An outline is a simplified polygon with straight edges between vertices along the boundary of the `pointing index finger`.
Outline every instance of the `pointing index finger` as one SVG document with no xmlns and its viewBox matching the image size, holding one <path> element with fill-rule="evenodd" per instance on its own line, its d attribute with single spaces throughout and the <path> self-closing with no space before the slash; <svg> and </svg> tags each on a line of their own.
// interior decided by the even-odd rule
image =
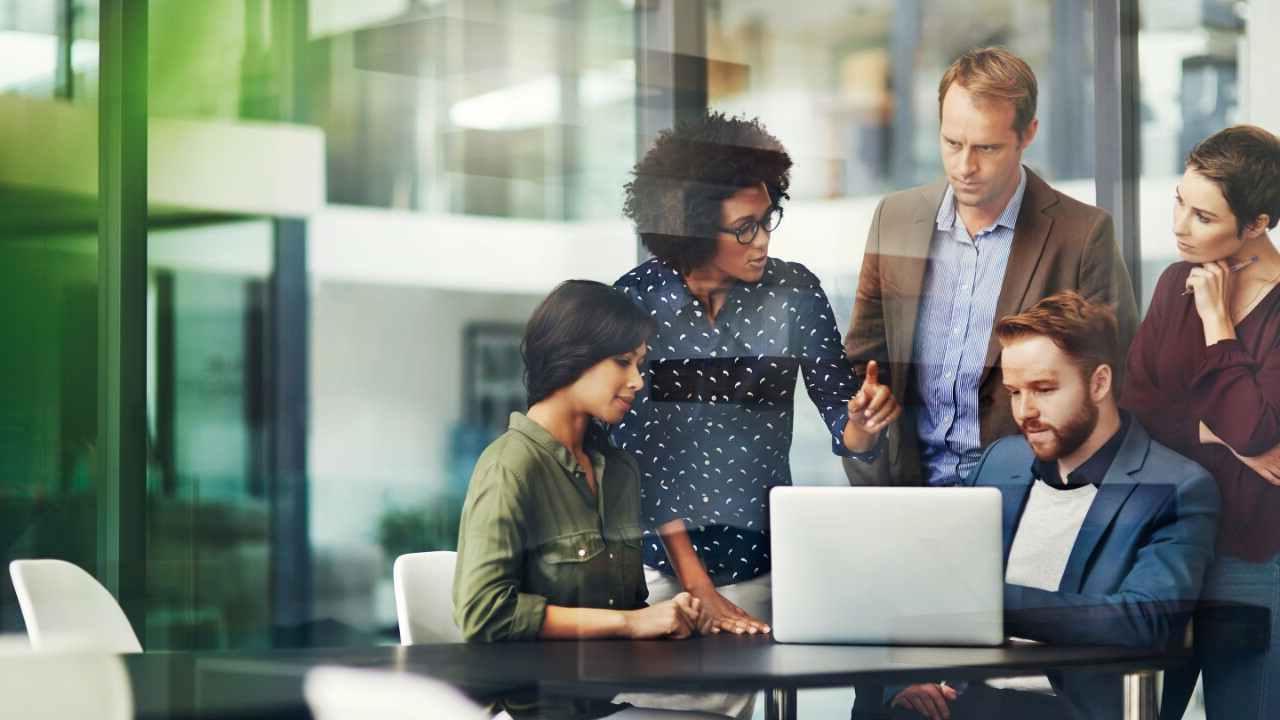
<svg viewBox="0 0 1280 720">
<path fill-rule="evenodd" d="M 864 385 L 869 384 L 873 385 L 878 384 L 878 363 L 873 360 L 867 363 Z"/>
</svg>

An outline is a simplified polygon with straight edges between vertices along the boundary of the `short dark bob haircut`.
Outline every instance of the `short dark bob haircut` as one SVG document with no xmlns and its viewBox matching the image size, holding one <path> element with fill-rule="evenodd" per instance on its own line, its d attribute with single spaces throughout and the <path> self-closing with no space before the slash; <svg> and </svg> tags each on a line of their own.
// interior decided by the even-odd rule
<svg viewBox="0 0 1280 720">
<path fill-rule="evenodd" d="M 715 255 L 721 219 L 721 202 L 742 189 L 766 184 L 772 204 L 779 207 L 788 196 L 792 161 L 782 144 L 755 119 L 732 117 L 714 112 L 661 132 L 650 150 L 633 168 L 634 179 L 625 186 L 624 215 L 632 221 L 644 245 L 655 256 L 685 275 L 707 263 Z"/>
<path fill-rule="evenodd" d="M 1212 181 L 1218 186 L 1236 219 L 1238 236 L 1262 215 L 1268 215 L 1267 229 L 1275 228 L 1280 218 L 1280 139 L 1267 130 L 1251 125 L 1237 125 L 1220 131 L 1201 141 L 1189 154 L 1186 166 Z"/>
<path fill-rule="evenodd" d="M 524 379 L 529 407 L 541 401 L 556 391 L 573 383 L 585 372 L 601 360 L 634 350 L 652 336 L 655 322 L 620 290 L 598 282 L 586 280 L 568 280 L 556 287 L 536 308 L 527 324 L 521 346 L 524 363 Z"/>
</svg>

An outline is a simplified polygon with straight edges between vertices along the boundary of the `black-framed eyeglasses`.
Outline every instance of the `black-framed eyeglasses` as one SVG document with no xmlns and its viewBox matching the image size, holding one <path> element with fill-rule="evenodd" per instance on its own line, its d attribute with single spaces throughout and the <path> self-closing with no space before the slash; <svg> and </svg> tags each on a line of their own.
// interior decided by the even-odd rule
<svg viewBox="0 0 1280 720">
<path fill-rule="evenodd" d="M 744 222 L 736 228 L 718 228 L 723 232 L 734 235 L 738 243 L 744 245 L 749 245 L 756 239 L 759 230 L 763 228 L 766 232 L 773 232 L 780 225 L 783 214 L 783 209 L 776 205 L 770 207 L 761 220 L 751 219 Z"/>
</svg>

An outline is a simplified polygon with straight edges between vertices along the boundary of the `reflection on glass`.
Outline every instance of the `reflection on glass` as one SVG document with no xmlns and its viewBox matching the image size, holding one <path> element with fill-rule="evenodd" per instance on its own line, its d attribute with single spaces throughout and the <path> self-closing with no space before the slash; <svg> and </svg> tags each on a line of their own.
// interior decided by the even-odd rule
<svg viewBox="0 0 1280 720">
<path fill-rule="evenodd" d="M 0 4 L 0 56 L 5 59 L 0 65 L 0 93 L 14 93 L 34 97 L 56 97 L 86 101 L 96 97 L 98 52 L 97 33 L 97 0 L 36 0 Z"/>
<path fill-rule="evenodd" d="M 518 338 L 537 299 L 566 276 L 611 280 L 635 262 L 635 242 L 620 217 L 621 189 L 634 158 L 636 99 L 633 7 L 615 2 L 371 2 L 363 4 L 314 0 L 299 19 L 296 4 L 241 0 L 212 3 L 154 0 L 150 4 L 151 208 L 148 415 L 151 435 L 148 648 L 368 643 L 396 637 L 390 568 L 396 554 L 455 547 L 462 498 L 478 453 L 505 428 L 509 411 L 524 408 Z M 306 440 L 302 458 L 286 464 L 280 445 L 297 421 Z M 279 592 L 305 573 L 310 589 L 294 607 Z M 305 377 L 303 398 L 279 395 L 283 377 Z M 300 236 L 305 256 L 281 252 Z M 280 285 L 300 276 L 303 287 L 286 292 Z"/>
<path fill-rule="evenodd" d="M 98 273 L 96 156 L 77 152 L 96 143 L 97 121 L 90 108 L 74 107 L 68 98 L 96 95 L 96 46 L 76 39 L 96 35 L 96 12 L 73 19 L 65 14 L 70 3 L 46 1 L 0 3 L 0 181 L 0 213 L 6 229 L 0 235 L 0 306 L 6 310 L 0 325 L 0 515 L 0 561 L 5 567 L 13 559 L 49 557 L 71 561 L 94 574 L 98 563 L 96 458 L 98 385 Z M 23 627 L 12 584 L 0 582 L 0 632 L 21 632 Z"/>
<path fill-rule="evenodd" d="M 266 646 L 294 642 L 370 642 L 395 638 L 390 563 L 398 553 L 449 547 L 456 539 L 457 506 L 476 457 L 521 398 L 513 338 L 540 297 L 568 276 L 611 281 L 637 263 L 635 238 L 620 216 L 622 189 L 637 153 L 636 3 L 619 1 L 315 0 L 304 4 L 241 0 L 151 0 L 149 7 L 150 190 L 149 285 L 149 648 Z M 775 234 L 779 255 L 807 264 L 822 280 L 840 322 L 849 316 L 865 231 L 881 194 L 938 176 L 936 82 L 952 58 L 974 45 L 1003 44 L 1029 60 L 1040 76 L 1040 133 L 1027 162 L 1065 192 L 1092 199 L 1092 33 L 1089 3 L 1037 0 L 770 3 L 724 0 L 707 6 L 708 92 L 712 109 L 761 117 L 797 159 L 786 220 Z M 6 552 L 96 560 L 93 446 L 96 436 L 96 196 L 97 0 L 24 0 L 0 5 L 0 123 L 0 203 L 9 231 L 0 245 L 0 290 L 15 319 L 3 325 L 6 371 L 0 379 L 0 492 Z M 1211 11 L 1178 26 L 1181 2 L 1144 3 L 1144 48 L 1169 37 L 1172 80 L 1144 79 L 1144 143 L 1144 161 L 1170 174 L 1184 134 L 1183 114 L 1230 119 L 1230 75 L 1222 63 L 1240 30 Z M 814 413 L 798 417 L 791 465 L 799 482 L 845 482 Z M 311 588 L 303 614 L 286 620 L 327 629 L 288 635 L 279 612 L 277 561 L 291 559 L 310 569 Z M 286 478 L 276 471 L 283 418 L 299 420 L 306 447 Z M 301 536 L 279 541 L 282 486 L 305 490 Z M 273 391 L 282 377 L 305 377 L 304 394 L 277 405 Z M 6 629 L 18 626 L 7 584 L 0 601 Z M 50 143 L 42 131 L 69 116 L 73 130 Z M 303 277 L 300 290 L 275 294 L 279 277 Z M 306 256 L 279 252 L 299 232 Z M 69 158 L 39 163 L 34 147 Z M 1168 213 L 1158 210 L 1147 231 L 1164 227 Z"/>
<path fill-rule="evenodd" d="M 1139 60 L 1141 173 L 1140 192 L 1141 270 L 1142 308 L 1145 313 L 1160 273 L 1178 258 L 1172 237 L 1173 194 L 1189 151 L 1200 140 L 1239 121 L 1242 56 L 1244 49 L 1245 21 L 1241 3 L 1213 0 L 1197 3 L 1185 3 L 1174 0 L 1143 0 L 1140 5 Z"/>
<path fill-rule="evenodd" d="M 150 460 L 149 499 L 147 646 L 152 649 L 172 648 L 266 646 L 271 633 L 267 605 L 263 600 L 269 571 L 268 534 L 270 510 L 265 493 L 267 452 L 263 410 L 266 349 L 264 341 L 265 285 L 272 230 L 269 222 L 257 221 L 158 231 L 149 234 L 149 320 L 148 327 Z M 213 242 L 240 254 L 213 268 L 202 246 Z"/>
<path fill-rule="evenodd" d="M 850 314 L 866 235 L 880 197 L 887 192 L 941 179 L 937 87 L 945 68 L 967 49 L 1001 44 L 1028 61 L 1038 76 L 1040 131 L 1024 156 L 1024 162 L 1059 190 L 1085 202 L 1093 202 L 1093 85 L 1092 15 L 1090 3 L 996 0 L 961 3 L 933 0 L 900 2 L 787 4 L 728 1 L 711 5 L 708 12 L 709 104 L 716 110 L 758 117 L 786 144 L 795 160 L 787 219 L 774 239 L 780 255 L 802 263 L 821 278 L 843 333 Z M 797 419 L 790 463 L 797 484 L 844 484 L 844 475 L 826 460 L 827 432 L 820 422 L 803 412 Z"/>
</svg>

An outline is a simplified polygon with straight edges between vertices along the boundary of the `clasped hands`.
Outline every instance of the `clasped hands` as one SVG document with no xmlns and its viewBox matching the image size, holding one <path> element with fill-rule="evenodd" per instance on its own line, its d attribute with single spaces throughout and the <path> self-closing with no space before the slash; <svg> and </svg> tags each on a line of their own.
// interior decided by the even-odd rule
<svg viewBox="0 0 1280 720">
<path fill-rule="evenodd" d="M 632 639 L 685 639 L 698 632 L 703 619 L 702 602 L 687 592 L 681 592 L 669 600 L 626 613 L 626 636 Z"/>
<path fill-rule="evenodd" d="M 633 639 L 685 639 L 695 634 L 716 634 L 723 631 L 738 634 L 768 633 L 770 629 L 768 625 L 750 615 L 723 597 L 712 585 L 705 591 L 700 589 L 678 593 L 672 599 L 627 613 L 626 636 Z"/>
</svg>

